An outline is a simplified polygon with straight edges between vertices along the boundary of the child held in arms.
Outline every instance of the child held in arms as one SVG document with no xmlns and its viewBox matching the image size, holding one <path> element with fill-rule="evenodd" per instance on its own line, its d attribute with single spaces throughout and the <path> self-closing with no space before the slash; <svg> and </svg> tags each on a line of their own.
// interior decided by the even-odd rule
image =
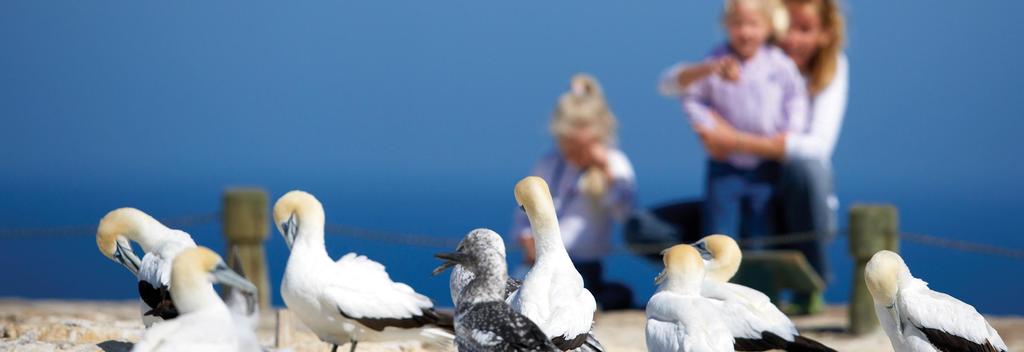
<svg viewBox="0 0 1024 352">
<path fill-rule="evenodd" d="M 775 37 L 784 33 L 788 26 L 787 12 L 778 0 L 727 0 L 724 9 L 723 24 L 728 34 L 728 42 L 714 49 L 702 64 L 687 67 L 679 66 L 670 69 L 662 83 L 663 92 L 666 87 L 682 87 L 683 107 L 697 133 L 722 121 L 750 135 L 774 137 L 790 132 L 802 132 L 807 124 L 808 105 L 806 89 L 800 73 L 790 58 L 773 44 Z M 754 238 L 771 235 L 774 227 L 770 204 L 774 196 L 780 175 L 780 163 L 747 153 L 722 151 L 727 150 L 744 150 L 733 145 L 726 149 L 714 144 L 706 144 L 708 160 L 703 228 L 705 234 L 717 233 Z M 746 138 L 737 133 L 737 138 L 726 142 L 736 144 L 765 142 Z"/>
<path fill-rule="evenodd" d="M 607 103 L 597 80 L 588 74 L 577 74 L 572 78 L 570 90 L 560 97 L 550 123 L 550 129 L 556 140 L 557 149 L 542 157 L 535 165 L 531 174 L 542 178 L 548 183 L 553 199 L 563 241 L 571 259 L 583 278 L 585 287 L 592 292 L 600 306 L 605 309 L 629 308 L 633 302 L 629 289 L 622 285 L 606 283 L 603 278 L 602 258 L 611 252 L 613 221 L 622 221 L 633 208 L 635 189 L 634 173 L 630 162 L 624 153 L 615 147 L 617 122 Z M 528 220 L 524 213 L 517 210 L 512 235 L 518 237 L 525 252 L 525 264 L 531 265 L 535 259 L 533 239 Z"/>
</svg>

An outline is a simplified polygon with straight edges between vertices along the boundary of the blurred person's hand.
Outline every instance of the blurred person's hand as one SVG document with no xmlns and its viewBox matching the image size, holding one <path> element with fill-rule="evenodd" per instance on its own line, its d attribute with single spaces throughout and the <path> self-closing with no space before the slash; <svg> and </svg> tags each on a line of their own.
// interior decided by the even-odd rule
<svg viewBox="0 0 1024 352">
<path fill-rule="evenodd" d="M 533 265 L 536 259 L 536 250 L 534 244 L 534 239 L 532 235 L 528 236 L 519 236 L 520 245 L 523 249 L 524 257 L 523 262 L 528 265 Z"/>
<path fill-rule="evenodd" d="M 611 174 L 608 159 L 608 153 L 609 155 L 608 147 L 599 141 L 593 141 L 588 148 L 588 158 L 590 162 L 588 166 L 596 168 L 602 172 L 606 178 L 606 181 L 610 181 Z"/>
<path fill-rule="evenodd" d="M 734 82 L 739 80 L 741 72 L 739 62 L 732 55 L 727 55 L 715 61 L 715 72 L 724 79 L 728 81 Z"/>
<path fill-rule="evenodd" d="M 737 150 L 740 134 L 726 121 L 716 113 L 712 112 L 710 115 L 714 122 L 713 124 L 694 124 L 693 128 L 700 138 L 707 152 L 712 159 L 717 161 L 721 161 Z"/>
</svg>

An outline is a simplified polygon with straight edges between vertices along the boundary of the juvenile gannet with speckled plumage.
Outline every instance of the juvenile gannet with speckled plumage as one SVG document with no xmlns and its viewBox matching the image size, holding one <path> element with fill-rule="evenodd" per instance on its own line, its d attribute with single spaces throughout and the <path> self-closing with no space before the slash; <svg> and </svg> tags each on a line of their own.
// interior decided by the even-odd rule
<svg viewBox="0 0 1024 352">
<path fill-rule="evenodd" d="M 383 265 L 354 253 L 348 253 L 336 262 L 329 257 L 324 244 L 325 213 L 321 204 L 312 194 L 301 191 L 292 191 L 279 198 L 274 207 L 274 222 L 291 250 L 281 285 L 281 294 L 286 304 L 321 340 L 333 345 L 334 352 L 340 344 L 351 343 L 350 351 L 354 351 L 359 341 L 385 341 L 424 340 L 450 343 L 454 336 L 443 330 L 431 326 L 451 327 L 451 319 L 436 312 L 430 299 L 416 292 L 410 286 L 392 281 Z"/>
<path fill-rule="evenodd" d="M 734 339 L 722 316 L 723 305 L 721 301 L 702 296 L 702 286 L 705 279 L 704 262 L 696 249 L 688 245 L 676 245 L 663 252 L 664 269 L 657 277 L 658 290 L 649 300 L 646 309 L 646 343 L 649 352 L 711 352 L 734 351 Z"/>
<path fill-rule="evenodd" d="M 135 208 L 119 208 L 108 213 L 101 220 L 98 227 L 96 237 L 97 244 L 102 254 L 125 267 L 137 277 L 139 295 L 143 302 L 143 321 L 147 327 L 158 321 L 174 318 L 179 314 L 168 291 L 171 279 L 171 266 L 174 256 L 184 249 L 197 246 L 190 235 L 182 231 L 168 228 L 147 214 Z M 130 241 L 136 242 L 145 253 L 141 261 L 132 249 Z"/>
<path fill-rule="evenodd" d="M 460 286 L 456 298 L 455 328 L 456 334 L 455 342 L 460 352 L 525 351 L 542 351 L 557 352 L 561 350 L 551 342 L 537 325 L 526 317 L 516 312 L 505 302 L 508 277 L 503 242 L 497 233 L 486 229 L 478 229 L 469 233 L 459 244 L 456 252 L 438 254 L 435 256 L 446 261 L 434 271 L 435 275 L 452 266 L 462 269 L 469 281 Z M 495 244 L 502 244 L 500 248 Z"/>
<path fill-rule="evenodd" d="M 873 255 L 865 268 L 865 281 L 874 301 L 876 314 L 896 352 L 974 351 L 1005 352 L 1008 348 L 996 331 L 974 307 L 948 295 L 929 289 L 926 282 L 912 276 L 902 258 L 894 252 L 883 250 Z"/>
<path fill-rule="evenodd" d="M 701 253 L 707 275 L 702 285 L 702 296 L 721 301 L 723 310 L 720 315 L 734 337 L 736 351 L 762 351 L 774 349 L 781 349 L 789 351 L 835 351 L 830 348 L 800 335 L 792 321 L 773 304 L 767 296 L 758 291 L 741 285 L 728 282 L 736 273 L 742 260 L 742 253 L 735 240 L 728 236 L 715 234 L 707 236 L 692 245 Z"/>
<path fill-rule="evenodd" d="M 235 287 L 254 295 L 257 287 L 228 268 L 217 254 L 204 247 L 194 247 L 183 250 L 174 258 L 171 273 L 173 284 L 170 289 L 170 293 L 174 300 L 180 315 L 174 319 L 153 325 L 133 348 L 132 352 L 183 351 L 215 351 L 219 352 L 232 351 L 259 351 L 260 347 L 253 331 L 244 324 L 239 324 L 235 321 L 231 312 L 215 291 L 212 284 L 219 283 Z"/>
<path fill-rule="evenodd" d="M 536 261 L 525 277 L 520 288 L 507 298 L 512 308 L 534 321 L 561 350 L 603 351 L 603 347 L 591 334 L 594 313 L 597 307 L 594 297 L 583 285 L 582 277 L 575 268 L 564 246 L 553 201 L 547 184 L 541 177 L 531 176 L 523 179 L 516 184 L 514 192 L 516 200 L 528 217 L 535 240 Z"/>
</svg>

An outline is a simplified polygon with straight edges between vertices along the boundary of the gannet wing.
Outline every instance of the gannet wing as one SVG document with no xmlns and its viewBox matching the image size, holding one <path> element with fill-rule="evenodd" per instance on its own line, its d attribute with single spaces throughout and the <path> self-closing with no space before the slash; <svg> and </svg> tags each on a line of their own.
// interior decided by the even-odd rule
<svg viewBox="0 0 1024 352">
<path fill-rule="evenodd" d="M 153 287 L 168 286 L 170 279 L 170 260 L 167 260 L 157 253 L 153 252 L 148 252 L 143 257 L 141 266 L 139 270 L 139 280 L 150 283 Z"/>
<path fill-rule="evenodd" d="M 596 309 L 596 301 L 591 293 L 584 288 L 579 289 L 577 295 L 573 296 L 564 294 L 577 287 L 556 288 L 550 291 L 549 301 L 552 306 L 551 315 L 547 322 L 548 328 L 544 329 L 549 335 L 554 343 L 563 350 L 575 349 L 583 345 L 587 340 L 593 325 L 593 316 Z"/>
<path fill-rule="evenodd" d="M 460 325 L 466 333 L 457 336 L 461 343 L 467 343 L 486 350 L 496 351 L 500 350 L 525 351 L 560 351 L 546 336 L 535 323 L 524 316 L 514 311 L 504 302 L 486 302 L 473 305 L 461 316 Z"/>
<path fill-rule="evenodd" d="M 165 320 L 174 318 L 178 316 L 178 312 L 172 301 L 169 290 L 170 272 L 170 261 L 165 260 L 160 254 L 154 253 L 146 253 L 143 258 L 139 271 L 138 292 L 140 297 L 149 308 L 143 315 L 150 315 L 159 317 Z"/>
<path fill-rule="evenodd" d="M 897 301 L 902 318 L 925 334 L 930 343 L 942 350 L 975 351 L 1007 351 L 1007 346 L 998 334 L 974 307 L 946 294 L 931 290 L 924 284 L 913 289 L 901 290 L 898 296 Z"/>
<path fill-rule="evenodd" d="M 662 293 L 656 293 L 648 303 L 646 311 L 647 316 L 645 329 L 646 343 L 649 352 L 667 352 L 684 351 L 684 345 L 687 340 L 687 336 L 688 332 L 685 325 L 680 320 L 677 311 L 673 308 L 675 299 L 669 295 Z M 686 309 L 682 306 L 677 309 Z"/>
<path fill-rule="evenodd" d="M 737 341 L 738 345 L 750 344 L 755 347 L 768 341 L 758 341 L 767 338 L 763 333 L 767 332 L 780 338 L 791 342 L 798 333 L 793 323 L 762 293 L 744 286 L 707 280 L 702 285 L 701 295 L 709 299 L 720 301 L 722 310 L 721 319 Z"/>
<path fill-rule="evenodd" d="M 336 306 L 340 314 L 347 318 L 358 321 L 369 328 L 380 331 L 389 326 L 404 328 L 418 327 L 429 324 L 438 324 L 442 320 L 433 310 L 433 304 L 430 299 L 416 292 L 408 285 L 392 281 L 382 265 L 365 257 L 349 253 L 336 262 L 335 273 L 331 275 L 333 279 L 325 290 L 325 306 Z"/>
</svg>

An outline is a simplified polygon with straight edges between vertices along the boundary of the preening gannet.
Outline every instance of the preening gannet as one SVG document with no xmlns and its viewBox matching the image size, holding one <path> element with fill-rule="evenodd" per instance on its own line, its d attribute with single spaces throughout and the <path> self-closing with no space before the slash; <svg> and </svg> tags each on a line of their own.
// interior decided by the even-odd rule
<svg viewBox="0 0 1024 352">
<path fill-rule="evenodd" d="M 256 287 L 244 278 L 229 269 L 218 255 L 205 247 L 192 247 L 184 250 L 174 258 L 173 263 L 170 293 L 180 314 L 177 318 L 153 325 L 133 348 L 132 352 L 179 351 L 259 351 L 260 347 L 253 332 L 244 324 L 238 325 L 228 308 L 217 294 L 212 285 L 218 283 L 235 287 L 251 294 L 256 294 Z"/>
<path fill-rule="evenodd" d="M 912 276 L 902 258 L 894 252 L 884 250 L 875 254 L 865 267 L 865 279 L 867 287 L 873 298 L 876 314 L 895 351 L 900 352 L 976 351 L 1006 352 L 1008 348 L 999 335 L 973 307 L 948 295 L 929 289 L 926 282 Z"/>
<path fill-rule="evenodd" d="M 456 252 L 435 255 L 446 262 L 434 270 L 436 274 L 452 266 L 460 268 L 471 276 L 458 292 L 455 317 L 456 345 L 461 352 L 522 351 L 547 351 L 556 352 L 561 350 L 551 342 L 540 328 L 531 320 L 515 311 L 505 302 L 507 286 L 507 272 L 504 246 L 497 247 L 494 243 L 502 243 L 500 236 L 494 232 L 483 228 L 471 232 L 460 243 Z"/>
<path fill-rule="evenodd" d="M 731 237 L 717 234 L 707 236 L 693 244 L 702 257 L 707 275 L 701 289 L 704 297 L 722 302 L 720 316 L 734 338 L 736 351 L 762 351 L 776 349 L 791 351 L 835 351 L 816 341 L 801 336 L 790 319 L 775 306 L 766 295 L 756 290 L 740 285 L 728 282 L 736 273 L 742 260 L 742 253 L 738 245 Z"/>
<path fill-rule="evenodd" d="M 723 303 L 718 300 L 703 297 L 701 293 L 705 274 L 704 263 L 698 251 L 689 245 L 676 245 L 663 252 L 663 261 L 666 268 L 655 278 L 659 288 L 648 302 L 646 309 L 646 343 L 649 352 L 713 352 L 734 351 L 734 339 L 722 316 Z"/>
<path fill-rule="evenodd" d="M 525 277 L 520 288 L 507 298 L 512 308 L 534 321 L 561 350 L 603 351 L 603 347 L 591 334 L 594 313 L 597 307 L 593 296 L 583 285 L 582 277 L 575 268 L 564 246 L 555 209 L 548 186 L 542 178 L 531 176 L 523 179 L 516 184 L 514 193 L 518 203 L 528 216 L 535 241 L 536 261 Z"/>
<path fill-rule="evenodd" d="M 184 249 L 197 246 L 190 235 L 182 231 L 168 228 L 152 217 L 135 208 L 120 208 L 110 212 L 101 219 L 97 230 L 96 239 L 99 250 L 108 258 L 122 265 L 135 274 L 138 280 L 138 289 L 140 297 L 145 304 L 143 318 L 145 325 L 150 326 L 153 322 L 174 318 L 179 314 L 168 290 L 171 279 L 171 266 L 174 256 Z M 141 261 L 132 249 L 130 241 L 136 242 L 145 253 Z"/>
<path fill-rule="evenodd" d="M 279 198 L 274 207 L 274 222 L 291 250 L 281 285 L 281 294 L 287 306 L 322 340 L 333 345 L 333 350 L 346 343 L 351 343 L 350 351 L 354 351 L 359 341 L 427 340 L 431 342 L 451 343 L 452 334 L 432 326 L 452 328 L 451 317 L 435 311 L 431 300 L 404 284 L 392 281 L 383 265 L 354 253 L 348 253 L 336 262 L 329 257 L 324 244 L 325 215 L 321 203 L 310 194 L 302 191 L 292 191 Z"/>
<path fill-rule="evenodd" d="M 433 275 L 437 275 L 451 267 L 452 271 L 449 282 L 450 286 L 450 293 L 453 304 L 457 304 L 459 295 L 467 284 L 474 279 L 475 274 L 471 271 L 453 261 L 447 261 L 433 271 Z M 499 252 L 503 258 L 506 252 L 504 242 L 498 234 L 488 229 L 474 229 L 465 238 L 476 237 L 485 245 L 494 251 Z M 508 277 L 506 273 L 506 286 L 504 299 L 510 295 L 520 287 L 522 283 L 521 281 Z M 483 233 L 492 233 L 496 236 L 485 235 Z"/>
</svg>

